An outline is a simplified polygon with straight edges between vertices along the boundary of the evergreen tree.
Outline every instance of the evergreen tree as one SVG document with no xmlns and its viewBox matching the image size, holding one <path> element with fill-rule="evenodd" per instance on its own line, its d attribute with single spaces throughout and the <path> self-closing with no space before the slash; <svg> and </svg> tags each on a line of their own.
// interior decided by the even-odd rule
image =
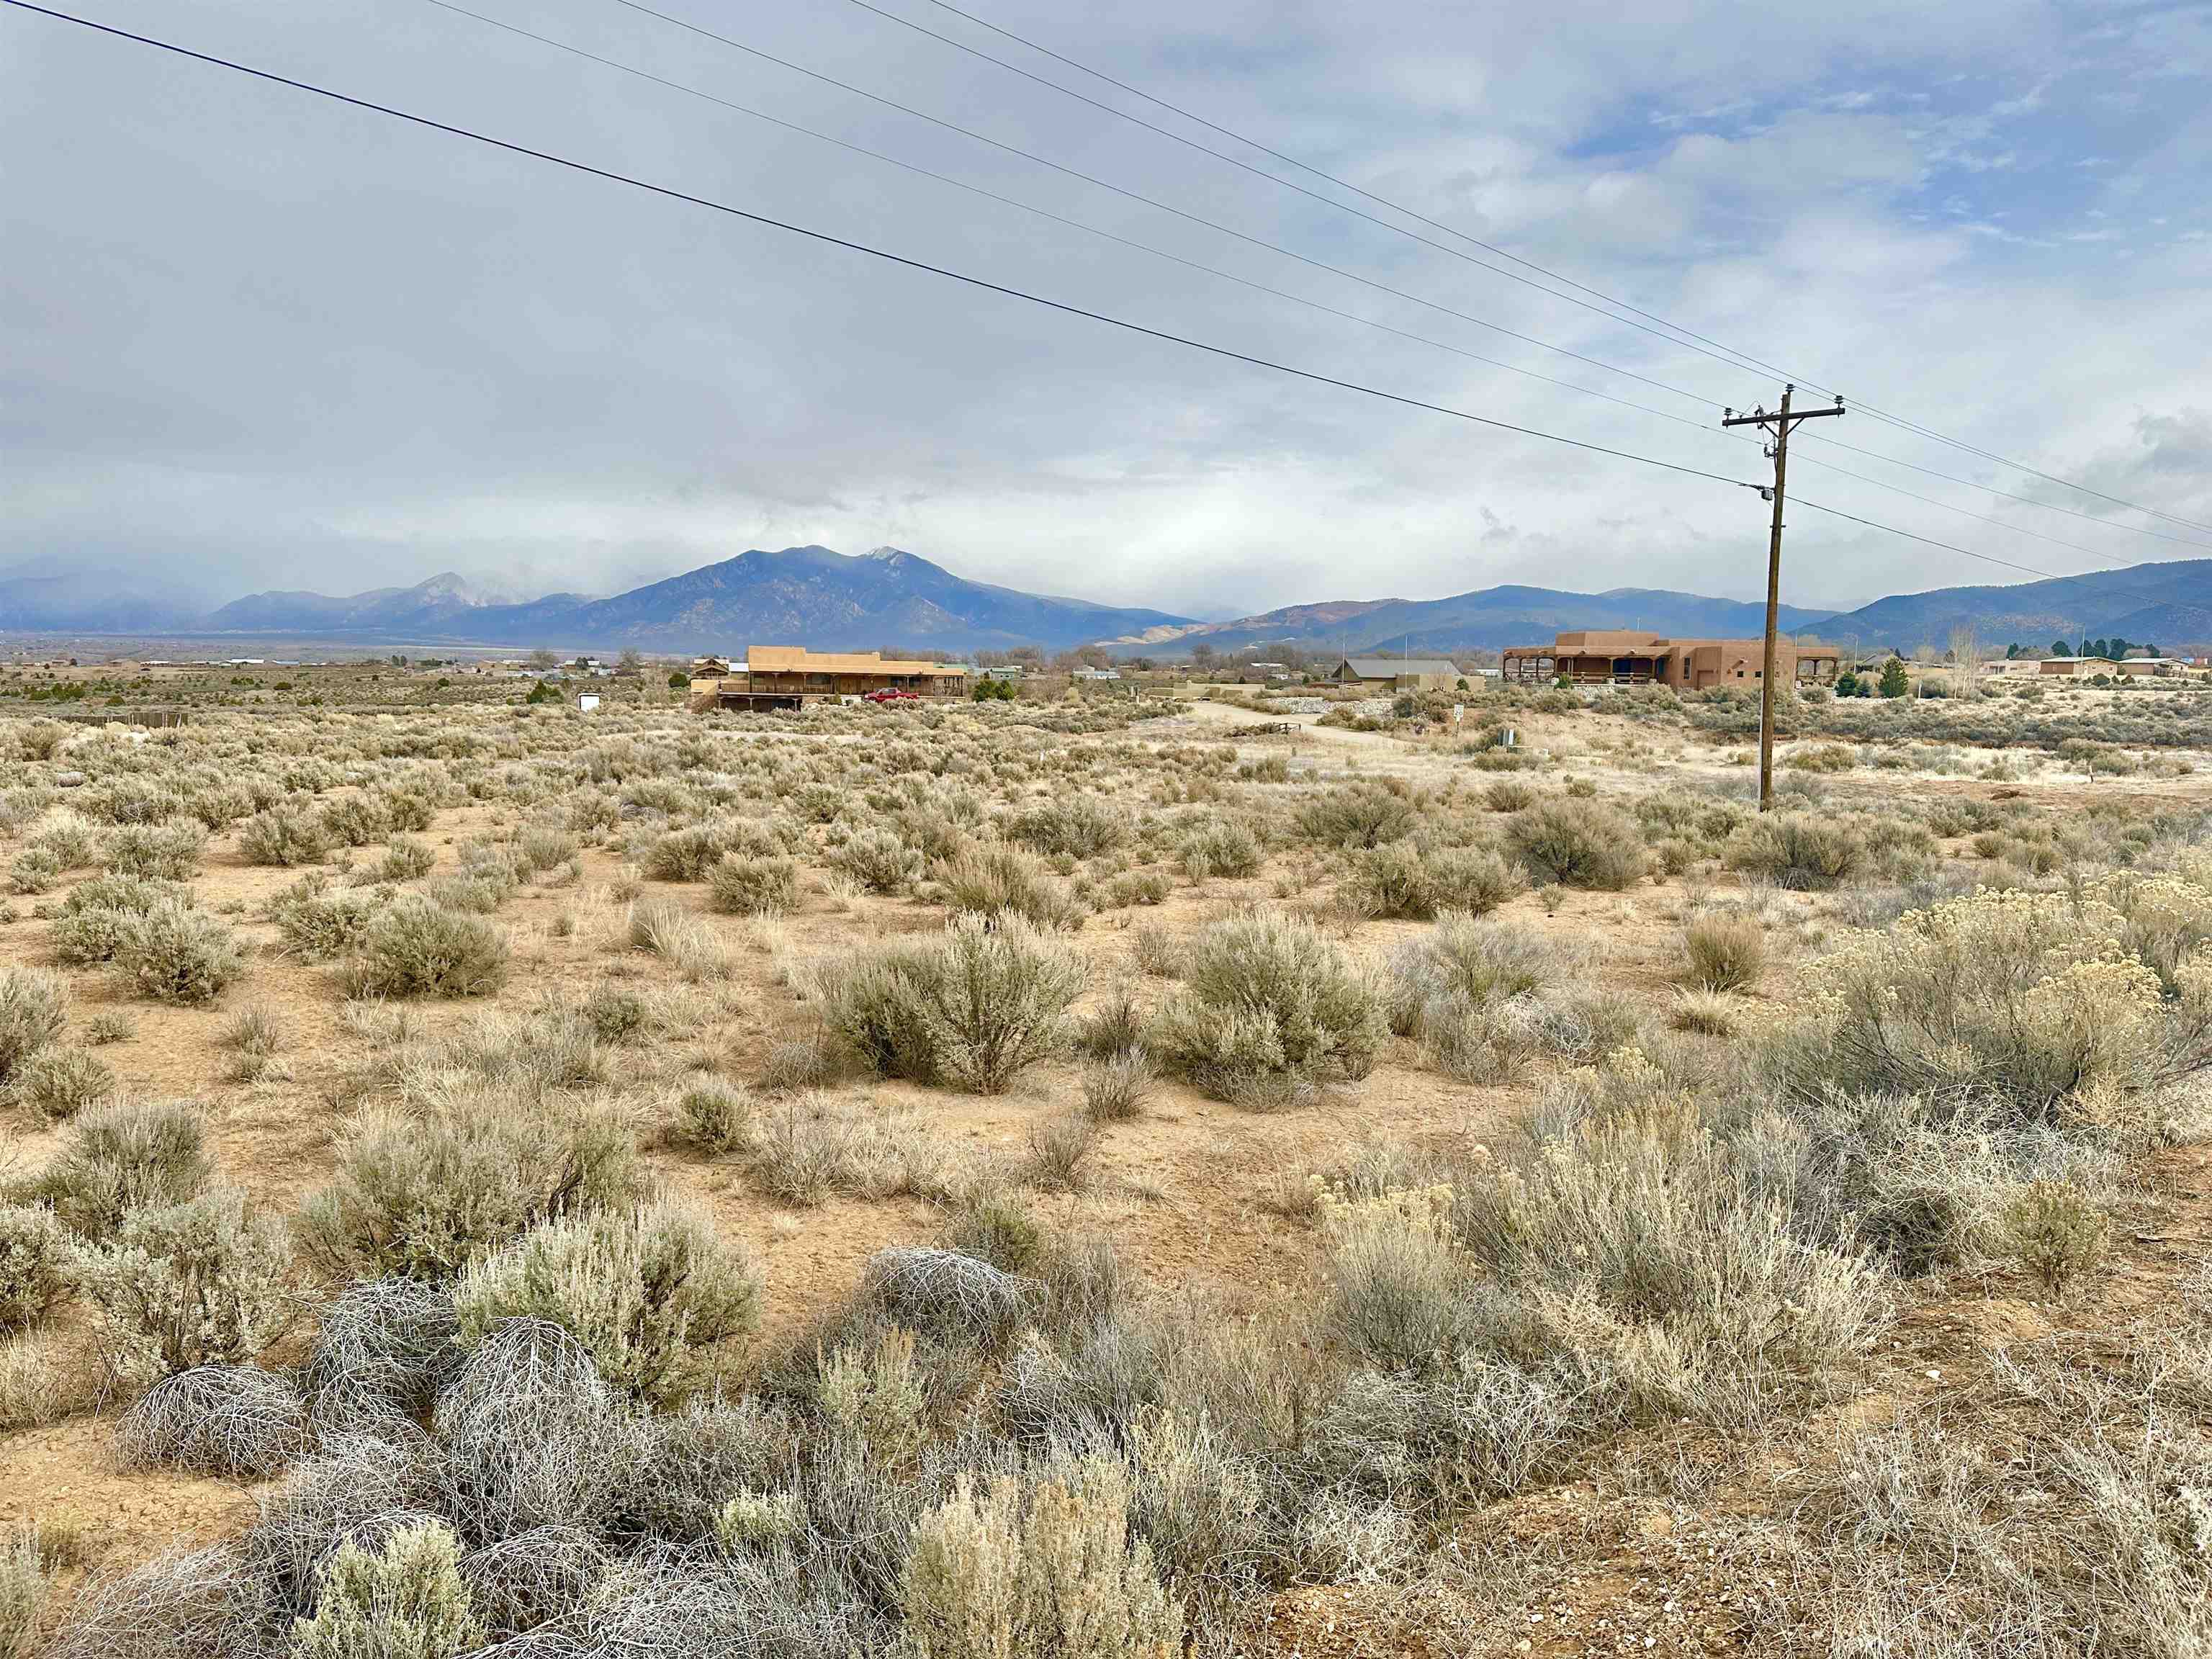
<svg viewBox="0 0 2212 1659">
<path fill-rule="evenodd" d="M 1906 666 L 1901 659 L 1893 656 L 1884 665 L 1880 678 L 1878 689 L 1881 697 L 1892 699 L 1905 696 L 1911 688 Z"/>
</svg>

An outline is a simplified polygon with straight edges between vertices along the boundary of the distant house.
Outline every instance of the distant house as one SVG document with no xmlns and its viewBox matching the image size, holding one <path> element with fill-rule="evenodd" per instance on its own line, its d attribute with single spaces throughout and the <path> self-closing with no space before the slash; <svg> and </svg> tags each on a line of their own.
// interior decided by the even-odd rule
<svg viewBox="0 0 2212 1659">
<path fill-rule="evenodd" d="M 1017 682 L 1024 678 L 1024 666 L 1019 664 L 1008 664 L 981 669 L 979 678 L 984 681 Z"/>
<path fill-rule="evenodd" d="M 2163 676 L 2184 674 L 2189 671 L 2191 664 L 2182 659 L 2143 656 L 2125 658 L 2117 665 L 2122 673 L 2130 676 Z"/>
<path fill-rule="evenodd" d="M 1122 678 L 1118 669 L 1111 667 L 1099 668 L 1079 665 L 1071 671 L 1071 678 L 1077 681 L 1103 682 L 1118 681 Z"/>
<path fill-rule="evenodd" d="M 2039 675 L 2062 678 L 2087 678 L 2100 674 L 2109 676 L 2120 672 L 2120 665 L 2111 659 L 2086 657 L 2057 657 L 2043 659 L 2039 665 Z"/>
<path fill-rule="evenodd" d="M 1758 685 L 1764 678 L 1764 639 L 1677 639 L 1630 630 L 1577 630 L 1558 633 L 1553 644 L 1507 647 L 1502 653 L 1502 678 L 1524 683 L 1548 683 L 1559 678 L 1576 683 L 1666 684 L 1679 689 Z M 1836 678 L 1840 660 L 1835 647 L 1811 641 L 1777 638 L 1777 680 L 1825 684 Z"/>
<path fill-rule="evenodd" d="M 1400 691 L 1450 690 L 1463 676 L 1455 664 L 1448 659 L 1429 658 L 1346 657 L 1341 659 L 1329 678 L 1339 684 Z"/>
<path fill-rule="evenodd" d="M 696 675 L 690 684 L 694 707 L 734 708 L 798 708 L 811 703 L 866 696 L 870 692 L 896 690 L 923 697 L 959 697 L 966 693 L 969 681 L 964 668 L 926 660 L 884 659 L 878 653 L 817 653 L 799 647 L 753 646 L 744 665 L 734 665 L 726 675 Z"/>
</svg>

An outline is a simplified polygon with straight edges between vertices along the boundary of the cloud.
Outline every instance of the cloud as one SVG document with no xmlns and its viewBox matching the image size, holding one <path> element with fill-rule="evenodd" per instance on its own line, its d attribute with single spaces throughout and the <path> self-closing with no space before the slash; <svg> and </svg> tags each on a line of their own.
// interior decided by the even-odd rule
<svg viewBox="0 0 2212 1659">
<path fill-rule="evenodd" d="M 1381 593 L 1430 596 L 1508 580 L 1759 592 L 1765 522 L 1748 493 L 1226 362 L 21 15 L 0 16 L 0 441 L 9 455 L 0 564 L 62 553 L 196 583 L 213 599 L 267 584 L 354 590 L 455 568 L 492 586 L 605 591 L 763 544 L 905 545 L 974 577 L 1121 602 L 1217 611 Z M 599 0 L 481 0 L 481 9 L 582 47 L 1234 275 L 1661 411 L 1623 408 L 1346 321 L 848 154 L 412 0 L 111 0 L 111 21 L 1227 348 L 1733 478 L 1763 473 L 1759 451 L 1717 430 L 1717 406 L 1772 399 L 1785 372 L 1850 393 L 1846 441 L 2024 494 L 2019 477 L 1881 422 L 1892 409 L 1985 447 L 2204 518 L 2204 471 L 2144 459 L 2188 454 L 2212 374 L 2172 343 L 2211 333 L 2200 181 L 2212 143 L 2200 25 L 2008 1 L 1778 10 L 1564 4 L 1459 12 L 1405 3 L 1067 9 L 1013 0 L 986 15 L 1435 217 L 1754 354 L 1773 369 L 1721 361 L 1355 219 L 843 6 L 674 9 L 785 57 L 1432 304 L 1398 297 L 963 138 Z M 1990 574 L 1986 566 L 1806 514 L 1790 525 L 1791 598 L 1828 604 Z M 2070 571 L 2084 560 L 1832 474 L 1817 498 L 1982 551 Z M 2180 550 L 1855 457 L 1836 463 L 2127 559 Z M 1267 168 L 1276 163 L 1091 82 L 1083 86 Z M 1073 85 L 1081 76 L 979 33 L 978 41 Z M 1627 371 L 1597 368 L 1500 331 L 1530 335 Z"/>
</svg>

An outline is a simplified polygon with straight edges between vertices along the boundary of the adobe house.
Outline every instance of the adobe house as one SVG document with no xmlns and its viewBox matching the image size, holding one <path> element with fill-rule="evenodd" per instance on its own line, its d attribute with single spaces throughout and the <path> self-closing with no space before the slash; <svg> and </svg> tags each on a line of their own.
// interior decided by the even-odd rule
<svg viewBox="0 0 2212 1659">
<path fill-rule="evenodd" d="M 959 698 L 968 692 L 968 674 L 965 667 L 917 659 L 884 659 L 879 653 L 816 653 L 802 647 L 754 646 L 743 663 L 729 664 L 723 674 L 694 675 L 690 686 L 693 707 L 741 709 L 799 708 L 812 703 L 894 689 L 931 699 Z"/>
<path fill-rule="evenodd" d="M 1763 639 L 1675 639 L 1634 630 L 1579 630 L 1558 633 L 1553 644 L 1506 647 L 1502 653 L 1501 678 L 1509 683 L 1547 684 L 1563 678 L 1577 684 L 1661 684 L 1682 690 L 1723 685 L 1758 686 L 1764 678 Z M 1777 678 L 1795 682 L 1826 684 L 1837 678 L 1840 659 L 1836 648 L 1823 643 L 1777 639 Z"/>
<path fill-rule="evenodd" d="M 1455 663 L 1447 659 L 1348 656 L 1341 659 L 1329 677 L 1334 682 L 1393 691 L 1449 691 L 1464 677 Z"/>
</svg>

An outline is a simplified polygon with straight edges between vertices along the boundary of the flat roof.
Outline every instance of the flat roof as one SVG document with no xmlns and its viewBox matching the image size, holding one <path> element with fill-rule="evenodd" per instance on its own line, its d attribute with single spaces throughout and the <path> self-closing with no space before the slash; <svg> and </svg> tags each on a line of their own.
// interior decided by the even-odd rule
<svg viewBox="0 0 2212 1659">
<path fill-rule="evenodd" d="M 747 663 L 750 672 L 786 673 L 800 672 L 866 674 L 872 673 L 952 677 L 963 676 L 965 669 L 920 659 L 884 659 L 879 653 L 815 653 L 804 647 L 754 646 L 749 647 Z"/>
</svg>

